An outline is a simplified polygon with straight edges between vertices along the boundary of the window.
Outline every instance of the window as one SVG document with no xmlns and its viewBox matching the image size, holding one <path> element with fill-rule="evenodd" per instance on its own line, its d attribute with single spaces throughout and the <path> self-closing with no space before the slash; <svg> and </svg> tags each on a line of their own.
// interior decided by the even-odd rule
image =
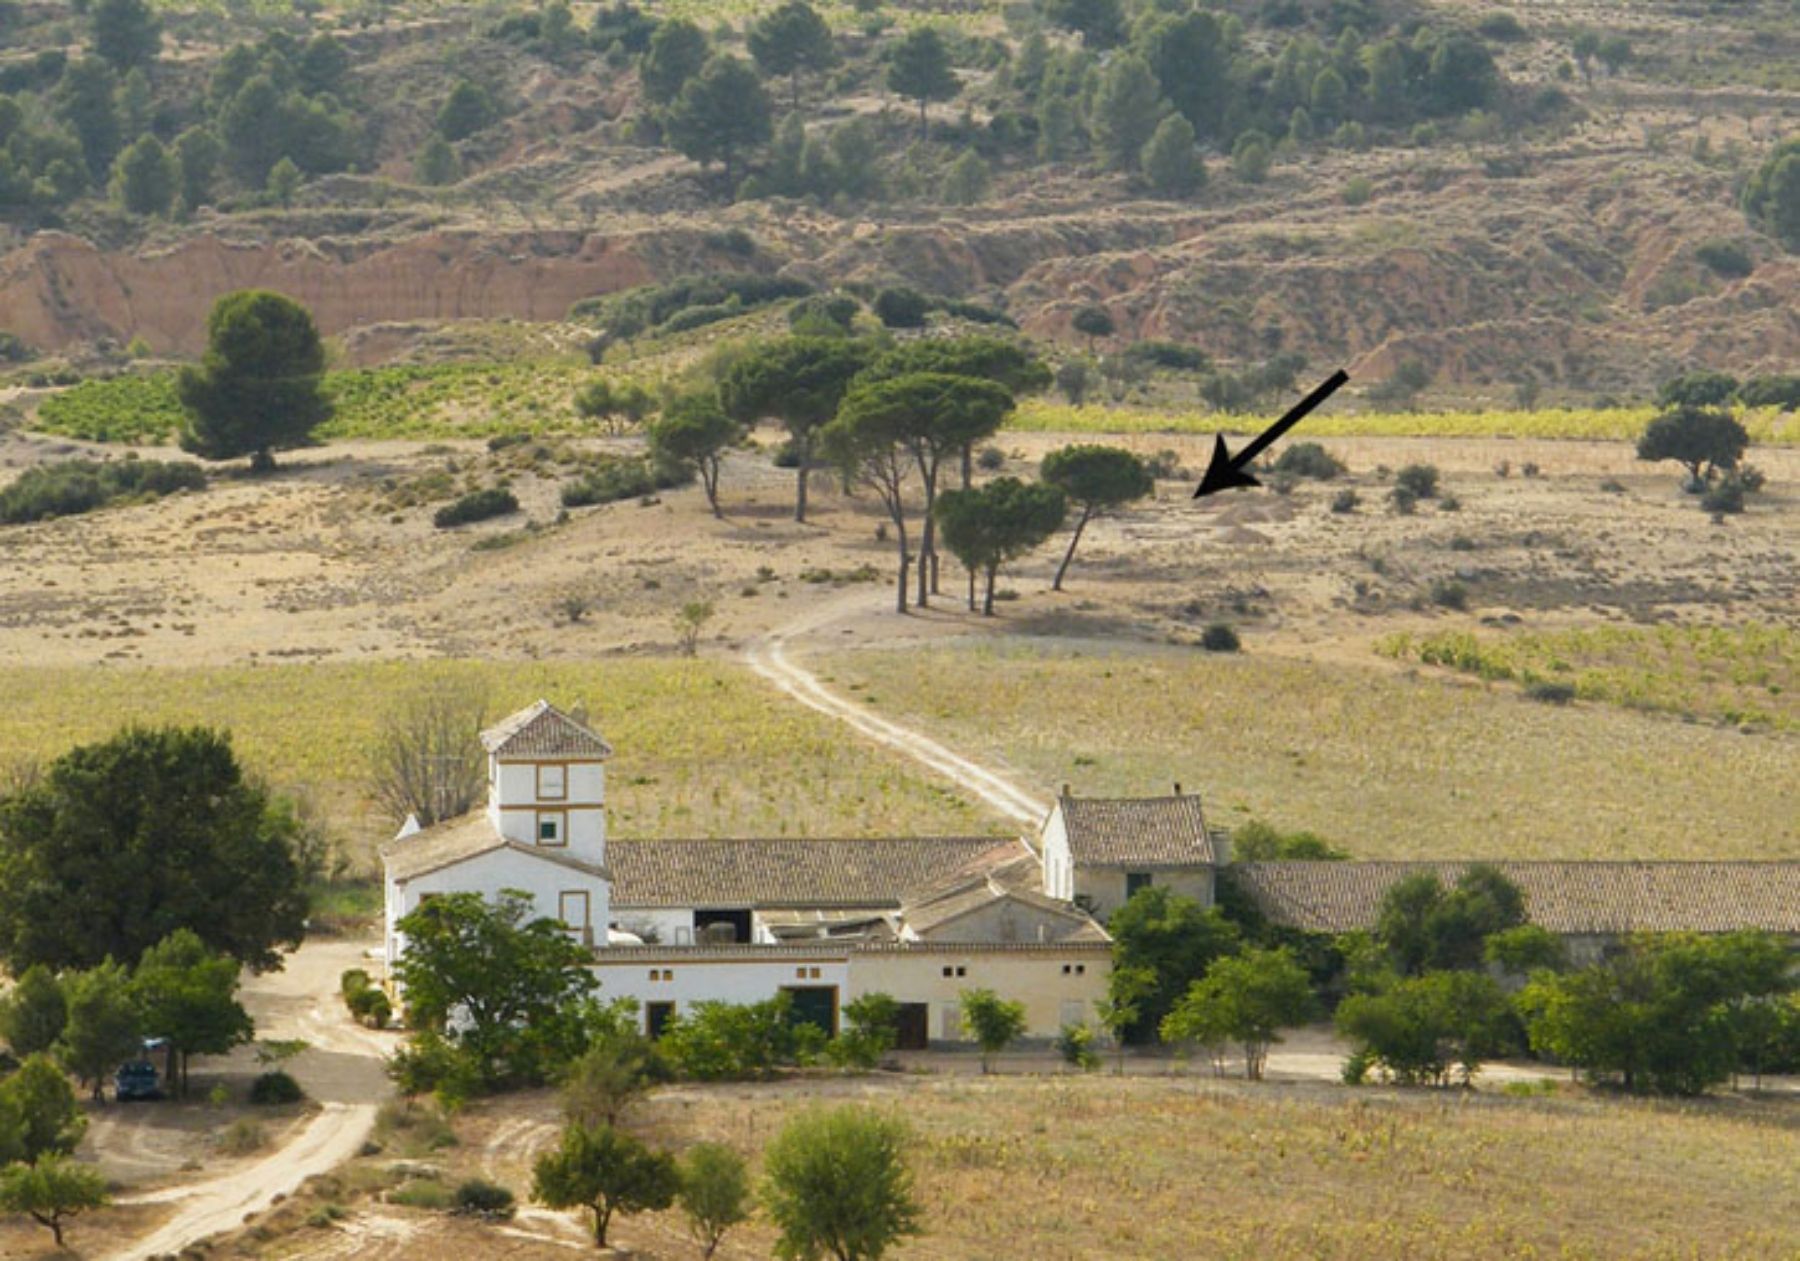
<svg viewBox="0 0 1800 1261">
<path fill-rule="evenodd" d="M 1127 872 L 1125 878 L 1125 891 L 1127 900 L 1141 890 L 1151 886 L 1154 880 L 1150 872 Z"/>
<path fill-rule="evenodd" d="M 942 968 L 942 976 L 949 979 L 955 975 L 953 967 L 947 965 Z"/>
<path fill-rule="evenodd" d="M 811 967 L 809 970 L 810 979 L 821 979 L 821 969 L 818 967 Z"/>
<path fill-rule="evenodd" d="M 590 894 L 584 890 L 568 891 L 559 892 L 559 917 L 567 928 L 584 930 L 590 927 Z"/>
<path fill-rule="evenodd" d="M 563 829 L 564 819 L 562 813 L 540 813 L 537 817 L 537 828 L 538 844 L 546 846 L 561 846 L 565 844 Z"/>
<path fill-rule="evenodd" d="M 806 969 L 803 967 L 796 967 L 796 979 L 806 979 Z"/>
<path fill-rule="evenodd" d="M 540 800 L 563 800 L 566 796 L 566 767 L 559 765 L 538 765 L 537 770 L 538 788 L 537 795 Z"/>
</svg>

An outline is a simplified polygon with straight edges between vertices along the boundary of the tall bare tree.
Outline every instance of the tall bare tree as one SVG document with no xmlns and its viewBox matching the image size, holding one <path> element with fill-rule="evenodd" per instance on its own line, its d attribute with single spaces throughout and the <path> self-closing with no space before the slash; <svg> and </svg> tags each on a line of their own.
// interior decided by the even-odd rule
<svg viewBox="0 0 1800 1261">
<path fill-rule="evenodd" d="M 445 681 L 415 695 L 388 714 L 370 756 L 371 792 L 396 821 L 412 816 L 425 828 L 468 812 L 483 798 L 486 781 L 484 758 L 477 737 L 487 709 L 486 691 L 475 685 Z"/>
</svg>

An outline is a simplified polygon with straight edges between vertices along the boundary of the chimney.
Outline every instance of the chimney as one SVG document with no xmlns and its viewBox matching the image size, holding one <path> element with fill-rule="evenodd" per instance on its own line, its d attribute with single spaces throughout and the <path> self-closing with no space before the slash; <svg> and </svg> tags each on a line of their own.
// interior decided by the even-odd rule
<svg viewBox="0 0 1800 1261">
<path fill-rule="evenodd" d="M 1072 796 L 1071 787 L 1069 783 L 1065 782 L 1062 786 L 1061 791 L 1061 796 L 1067 798 Z"/>
<path fill-rule="evenodd" d="M 1178 782 L 1173 783 L 1173 790 L 1174 796 L 1178 797 L 1182 796 L 1182 785 Z"/>
</svg>

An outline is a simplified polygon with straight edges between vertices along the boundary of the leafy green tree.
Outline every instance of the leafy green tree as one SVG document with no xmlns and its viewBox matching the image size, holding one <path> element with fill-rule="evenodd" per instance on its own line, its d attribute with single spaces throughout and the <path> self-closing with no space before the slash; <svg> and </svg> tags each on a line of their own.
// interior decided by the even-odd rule
<svg viewBox="0 0 1800 1261">
<path fill-rule="evenodd" d="M 1438 41 L 1431 54 L 1427 79 L 1427 93 L 1438 111 L 1446 113 L 1462 113 L 1489 105 L 1498 91 L 1499 74 L 1491 53 L 1479 39 L 1468 34 L 1449 34 Z"/>
<path fill-rule="evenodd" d="M 586 949 L 571 938 L 558 922 L 548 918 L 527 919 L 533 906 L 529 894 L 505 889 L 491 902 L 474 893 L 448 894 L 423 903 L 398 923 L 407 948 L 395 971 L 417 1026 L 441 1030 L 456 1014 L 455 1044 L 470 1056 L 482 1081 L 491 1084 L 510 1079 L 529 1080 L 545 1076 L 547 1058 L 568 1026 L 566 1017 L 595 986 Z"/>
<path fill-rule="evenodd" d="M 1597 57 L 1601 41 L 1599 34 L 1591 29 L 1584 28 L 1576 31 L 1571 44 L 1571 52 L 1584 77 L 1591 80 L 1592 72 L 1591 64 Z"/>
<path fill-rule="evenodd" d="M 975 1041 L 980 1051 L 982 1073 L 989 1073 L 992 1058 L 1001 1053 L 1024 1033 L 1026 1026 L 1026 1012 L 1022 1002 L 1002 1000 L 991 989 L 975 988 L 962 991 L 959 995 L 961 1025 L 963 1032 Z"/>
<path fill-rule="evenodd" d="M 1115 1074 L 1123 1076 L 1126 1048 L 1136 1030 L 1143 1026 L 1145 1001 L 1154 997 L 1160 984 L 1156 971 L 1152 967 L 1138 966 L 1115 966 L 1109 975 L 1107 996 L 1097 1004 L 1097 1017 L 1112 1039 L 1116 1055 Z"/>
<path fill-rule="evenodd" d="M 1745 185 L 1741 203 L 1748 218 L 1775 238 L 1790 252 L 1800 252 L 1800 135 L 1780 142 L 1751 176 Z"/>
<path fill-rule="evenodd" d="M 846 1025 L 827 1047 L 828 1058 L 840 1068 L 874 1069 L 896 1044 L 898 1032 L 899 1004 L 889 995 L 874 991 L 844 1005 L 842 1012 Z"/>
<path fill-rule="evenodd" d="M 572 1125 L 617 1125 L 634 1104 L 649 1091 L 663 1071 L 653 1046 L 636 1026 L 635 1011 L 629 1023 L 617 1014 L 591 1036 L 587 1048 L 567 1067 L 562 1079 L 562 1099 L 565 1117 Z"/>
<path fill-rule="evenodd" d="M 920 339 L 904 342 L 881 354 L 857 382 L 865 384 L 919 372 L 990 380 L 1017 394 L 1039 392 L 1051 384 L 1051 375 L 1040 359 L 1019 342 L 998 337 L 978 336 Z"/>
<path fill-rule="evenodd" d="M 1312 83 L 1309 93 L 1309 103 L 1311 115 L 1319 120 L 1322 125 L 1328 127 L 1344 119 L 1349 97 L 1349 89 L 1343 77 L 1334 67 L 1326 66 L 1318 72 Z"/>
<path fill-rule="evenodd" d="M 849 425 L 862 425 L 892 433 L 917 464 L 923 488 L 924 512 L 916 599 L 921 608 L 929 603 L 929 592 L 935 588 L 938 477 L 944 460 L 996 432 L 1015 403 L 1009 391 L 997 382 L 943 373 L 917 372 L 856 384 L 847 395 L 838 419 Z"/>
<path fill-rule="evenodd" d="M 298 166 L 291 158 L 284 156 L 270 169 L 265 191 L 271 202 L 285 209 L 291 206 L 302 182 L 302 175 Z"/>
<path fill-rule="evenodd" d="M 1272 159 L 1272 146 L 1267 136 L 1259 131 L 1252 129 L 1239 134 L 1233 145 L 1232 162 L 1234 172 L 1240 180 L 1252 184 L 1261 183 L 1267 176 Z"/>
<path fill-rule="evenodd" d="M 927 107 L 931 102 L 952 100 L 962 89 L 954 72 L 947 46 L 936 28 L 917 25 L 888 49 L 887 87 L 902 97 L 918 103 L 921 136 L 927 135 L 928 125 Z"/>
<path fill-rule="evenodd" d="M 1066 97 L 1059 95 L 1046 95 L 1038 110 L 1038 158 L 1046 162 L 1055 162 L 1071 157 L 1076 152 L 1078 123 L 1074 106 Z"/>
<path fill-rule="evenodd" d="M 160 22 L 145 0 L 95 0 L 88 11 L 93 53 L 109 63 L 121 73 L 147 65 L 154 61 L 160 49 L 162 34 Z"/>
<path fill-rule="evenodd" d="M 1359 1054 L 1383 1066 L 1400 1084 L 1444 1083 L 1452 1066 L 1459 1068 L 1465 1085 L 1473 1078 L 1482 1061 L 1508 1049 L 1513 1029 L 1506 999 L 1497 982 L 1487 974 L 1462 971 L 1441 971 L 1399 980 L 1377 994 L 1351 994 L 1339 1006 L 1335 1020 L 1340 1031 L 1355 1043 Z"/>
<path fill-rule="evenodd" d="M 573 401 L 576 412 L 584 418 L 603 421 L 609 433 L 620 434 L 634 428 L 655 410 L 655 400 L 647 391 L 633 383 L 615 385 L 604 378 L 591 382 L 576 393 Z"/>
<path fill-rule="evenodd" d="M 678 397 L 665 407 L 661 417 L 648 428 L 649 448 L 654 459 L 676 467 L 694 469 L 700 477 L 714 517 L 723 517 L 718 495 L 719 482 L 724 452 L 742 440 L 742 428 L 721 407 L 717 394 L 709 391 L 691 393 Z"/>
<path fill-rule="evenodd" d="M 1210 1041 L 1221 1034 L 1242 1045 L 1246 1079 L 1261 1080 L 1269 1046 L 1279 1040 L 1278 1031 L 1304 1023 L 1313 1007 L 1309 975 L 1287 948 L 1269 949 L 1251 947 L 1236 955 L 1217 959 L 1161 1022 L 1160 1030 L 1164 1041 Z"/>
<path fill-rule="evenodd" d="M 705 167 L 716 160 L 723 165 L 727 182 L 735 186 L 734 174 L 742 160 L 769 141 L 773 131 L 771 99 L 752 68 L 739 57 L 720 55 L 711 58 L 697 75 L 687 82 L 669 109 L 664 129 L 670 142 L 679 152 Z"/>
<path fill-rule="evenodd" d="M 144 952 L 129 986 L 141 1028 L 170 1041 L 171 1081 L 180 1095 L 187 1094 L 189 1060 L 194 1053 L 221 1055 L 250 1040 L 255 1030 L 249 1016 L 236 998 L 240 965 L 227 954 L 211 952 L 196 933 L 183 927 Z"/>
<path fill-rule="evenodd" d="M 266 290 L 242 290 L 218 299 L 208 317 L 208 348 L 198 367 L 184 368 L 177 381 L 178 394 L 188 417 L 181 439 L 182 448 L 213 461 L 250 454 L 252 471 L 273 469 L 273 452 L 307 444 L 313 429 L 331 415 L 332 405 L 321 389 L 325 352 L 310 311 L 290 298 Z"/>
<path fill-rule="evenodd" d="M 498 119 L 498 110 L 487 88 L 464 78 L 456 83 L 439 112 L 436 121 L 437 130 L 447 141 L 454 142 L 463 140 L 490 125 Z"/>
<path fill-rule="evenodd" d="M 177 137 L 173 149 L 179 176 L 182 209 L 190 213 L 209 202 L 223 150 L 220 140 L 208 126 L 189 127 Z"/>
<path fill-rule="evenodd" d="M 125 966 L 109 959 L 92 968 L 69 974 L 64 984 L 67 997 L 67 1022 L 55 1049 L 62 1066 L 88 1086 L 95 1101 L 102 1100 L 108 1075 L 140 1049 L 142 1032 L 139 1009 L 132 992 L 130 975 Z"/>
<path fill-rule="evenodd" d="M 12 1161 L 32 1162 L 45 1155 L 65 1155 L 74 1151 L 88 1124 L 64 1073 L 48 1055 L 39 1054 L 27 1057 L 16 1071 L 0 1082 L 0 1166 Z"/>
<path fill-rule="evenodd" d="M 1323 861 L 1346 861 L 1351 855 L 1308 830 L 1285 834 L 1265 821 L 1253 818 L 1230 832 L 1231 854 L 1233 862 L 1262 862 L 1286 860 Z"/>
<path fill-rule="evenodd" d="M 1098 51 L 1114 47 L 1123 39 L 1125 26 L 1123 10 L 1119 0 L 1045 0 L 1042 6 L 1045 17 L 1053 24 L 1080 33 L 1085 47 Z"/>
<path fill-rule="evenodd" d="M 1193 9 L 1182 15 L 1158 17 L 1141 24 L 1132 42 L 1154 74 L 1162 95 L 1192 126 L 1195 133 L 1212 137 L 1220 134 L 1232 94 L 1230 51 L 1219 15 L 1203 9 Z"/>
<path fill-rule="evenodd" d="M 1067 501 L 1060 489 L 1046 483 L 1025 483 L 1010 477 L 999 477 L 977 489 L 946 491 L 936 505 L 936 518 L 943 531 L 946 545 L 970 571 L 978 571 L 984 576 L 983 616 L 992 616 L 997 574 L 1003 564 L 1036 548 L 1060 528 L 1067 514 Z"/>
<path fill-rule="evenodd" d="M 1055 373 L 1055 385 L 1071 406 L 1081 407 L 1086 398 L 1095 374 L 1087 360 L 1076 358 L 1067 360 L 1058 366 Z"/>
<path fill-rule="evenodd" d="M 1127 504 L 1151 495 L 1155 485 L 1146 464 L 1134 453 L 1124 449 L 1091 444 L 1080 444 L 1059 449 L 1045 457 L 1040 472 L 1044 481 L 1062 490 L 1068 501 L 1078 509 L 1077 523 L 1053 582 L 1053 590 L 1062 590 L 1064 578 L 1087 524 L 1096 517 L 1110 514 Z"/>
<path fill-rule="evenodd" d="M 779 1066 L 794 1061 L 795 1039 L 791 997 L 780 993 L 774 998 L 755 1003 L 699 1002 L 678 1019 L 665 1026 L 657 1044 L 660 1057 L 681 1077 L 704 1081 L 767 1079 Z"/>
<path fill-rule="evenodd" d="M 272 79 L 266 74 L 257 74 L 244 82 L 221 111 L 217 123 L 226 161 L 232 171 L 245 185 L 260 187 L 265 185 L 271 171 L 286 151 L 287 137 L 281 123 L 283 100 Z"/>
<path fill-rule="evenodd" d="M 1653 461 L 1674 460 L 1687 470 L 1690 484 L 1709 484 L 1717 472 L 1735 468 L 1749 442 L 1747 430 L 1728 411 L 1687 405 L 1678 405 L 1651 420 L 1638 441 L 1636 452 L 1638 460 Z"/>
<path fill-rule="evenodd" d="M 586 1208 L 593 1212 L 596 1245 L 606 1248 L 608 1229 L 613 1215 L 665 1210 L 673 1204 L 680 1185 L 678 1168 L 672 1156 L 651 1150 L 633 1136 L 606 1125 L 594 1127 L 572 1125 L 565 1128 L 558 1150 L 541 1155 L 534 1166 L 533 1199 L 555 1210 Z"/>
<path fill-rule="evenodd" d="M 295 68 L 300 89 L 310 96 L 325 93 L 342 94 L 350 65 L 349 54 L 341 41 L 331 35 L 322 33 L 314 36 L 306 45 Z"/>
<path fill-rule="evenodd" d="M 1486 937 L 1483 948 L 1483 958 L 1486 963 L 1516 976 L 1527 976 L 1541 970 L 1559 971 L 1567 966 L 1567 948 L 1561 938 L 1538 925 L 1520 924 L 1490 934 Z"/>
<path fill-rule="evenodd" d="M 638 67 L 640 80 L 646 99 L 655 105 L 665 106 L 675 101 L 688 81 L 700 73 L 710 56 L 710 47 L 706 35 L 696 24 L 684 18 L 670 18 L 658 24 Z"/>
<path fill-rule="evenodd" d="M 52 1232 L 54 1243 L 59 1250 L 65 1246 L 65 1228 L 67 1221 L 86 1209 L 102 1207 L 109 1202 L 105 1180 L 97 1169 L 76 1164 L 59 1155 L 45 1155 L 28 1164 L 16 1164 L 0 1170 L 0 1212 L 27 1216 Z"/>
<path fill-rule="evenodd" d="M 114 165 L 113 194 L 128 212 L 139 215 L 166 215 L 176 195 L 179 171 L 166 149 L 153 135 L 144 134 L 133 144 L 121 152 Z"/>
<path fill-rule="evenodd" d="M 702 1142 L 690 1148 L 680 1162 L 677 1201 L 692 1233 L 701 1246 L 703 1258 L 712 1258 L 729 1229 L 748 1219 L 753 1202 L 747 1166 L 743 1158 L 733 1149 L 720 1143 Z"/>
<path fill-rule="evenodd" d="M 977 204 L 986 197 L 992 176 L 987 165 L 973 149 L 964 151 L 950 166 L 946 172 L 941 190 L 942 199 L 951 205 L 966 206 Z"/>
<path fill-rule="evenodd" d="M 1362 55 L 1367 76 L 1366 93 L 1370 108 L 1377 120 L 1392 123 L 1404 118 L 1407 110 L 1407 66 L 1405 52 L 1397 40 L 1387 39 L 1367 46 Z"/>
<path fill-rule="evenodd" d="M 897 555 L 896 610 L 903 615 L 907 610 L 908 580 L 912 558 L 906 525 L 906 490 L 915 465 L 904 442 L 911 422 L 910 416 L 891 404 L 886 393 L 877 394 L 877 383 L 852 387 L 836 417 L 819 431 L 819 448 L 827 460 L 839 468 L 847 483 L 861 483 L 875 492 L 894 524 Z"/>
<path fill-rule="evenodd" d="M 97 182 L 105 177 L 120 146 L 121 126 L 115 102 L 119 79 L 109 62 L 91 57 L 68 62 L 52 95 L 53 104 L 59 116 L 69 125 L 79 143 L 89 175 Z"/>
<path fill-rule="evenodd" d="M 68 1019 L 68 1008 L 62 984 L 51 970 L 42 964 L 34 964 L 19 977 L 11 992 L 0 999 L 0 1036 L 15 1056 L 22 1058 L 50 1050 L 62 1035 Z"/>
<path fill-rule="evenodd" d="M 906 1154 L 912 1140 L 904 1122 L 850 1104 L 829 1110 L 813 1109 L 790 1120 L 765 1151 L 765 1204 L 780 1234 L 774 1252 L 785 1261 L 881 1261 L 902 1239 L 920 1233 L 922 1209 L 915 1196 Z"/>
<path fill-rule="evenodd" d="M 1386 892 L 1377 921 L 1374 937 L 1389 951 L 1398 972 L 1415 976 L 1432 969 L 1469 969 L 1481 966 L 1486 937 L 1526 922 L 1523 898 L 1518 888 L 1491 866 L 1474 863 L 1463 873 L 1454 889 L 1447 892 L 1435 874 L 1427 871 L 1402 878 Z"/>
<path fill-rule="evenodd" d="M 1140 160 L 1142 174 L 1153 190 L 1165 196 L 1177 197 L 1188 196 L 1205 185 L 1206 169 L 1197 149 L 1194 128 L 1184 116 L 1172 114 L 1161 122 L 1143 149 Z"/>
<path fill-rule="evenodd" d="M 122 136 L 138 136 L 150 129 L 154 102 L 148 76 L 142 67 L 137 67 L 124 74 L 117 93 L 116 107 L 121 122 Z"/>
<path fill-rule="evenodd" d="M 748 50 L 763 73 L 773 77 L 786 76 L 790 82 L 792 109 L 799 110 L 800 78 L 802 73 L 822 73 L 837 64 L 838 56 L 829 27 L 806 0 L 787 0 L 751 25 L 746 34 Z"/>
<path fill-rule="evenodd" d="M 455 151 L 441 134 L 433 134 L 427 140 L 415 159 L 414 174 L 418 182 L 427 186 L 440 187 L 453 184 L 459 181 L 462 175 L 460 162 Z"/>
<path fill-rule="evenodd" d="M 1107 929 L 1113 938 L 1113 975 L 1132 968 L 1146 969 L 1155 979 L 1155 985 L 1139 998 L 1138 1019 L 1126 1029 L 1127 1039 L 1137 1044 L 1153 1040 L 1166 1014 L 1217 959 L 1236 952 L 1240 945 L 1239 930 L 1218 908 L 1202 908 L 1197 900 L 1160 885 L 1140 889 L 1108 919 Z"/>
<path fill-rule="evenodd" d="M 806 520 L 808 479 L 820 430 L 834 418 L 853 380 L 869 365 L 870 351 L 863 343 L 836 337 L 791 337 L 759 345 L 732 365 L 720 383 L 720 399 L 728 416 L 747 425 L 767 416 L 778 420 L 787 429 L 796 463 L 795 521 Z"/>
<path fill-rule="evenodd" d="M 1088 338 L 1091 352 L 1099 339 L 1112 337 L 1116 331 L 1116 323 L 1108 310 L 1103 305 L 1089 304 L 1077 309 L 1071 320 L 1071 328 Z"/>
<path fill-rule="evenodd" d="M 1147 63 L 1138 55 L 1127 53 L 1110 59 L 1101 75 L 1100 84 L 1090 112 L 1090 124 L 1099 156 L 1114 170 L 1133 170 L 1138 168 L 1144 150 L 1167 109 L 1159 84 Z"/>
<path fill-rule="evenodd" d="M 1632 58 L 1633 52 L 1631 44 L 1627 37 L 1618 33 L 1612 33 L 1602 38 L 1596 51 L 1600 60 L 1606 67 L 1609 75 L 1617 75 Z"/>
<path fill-rule="evenodd" d="M 132 728 L 102 743 L 77 747 L 57 760 L 37 782 L 0 801 L 0 958 L 20 972 L 36 962 L 57 968 L 91 967 L 110 957 L 135 958 L 176 928 L 192 928 L 206 943 L 260 972 L 279 966 L 279 948 L 298 944 L 304 932 L 305 903 L 292 813 L 273 808 L 264 790 L 245 781 L 226 735 L 203 728 Z"/>
<path fill-rule="evenodd" d="M 1665 381 L 1657 389 L 1656 402 L 1659 407 L 1723 408 L 1728 406 L 1739 389 L 1739 380 L 1730 374 L 1711 370 L 1700 370 L 1683 374 Z"/>
</svg>

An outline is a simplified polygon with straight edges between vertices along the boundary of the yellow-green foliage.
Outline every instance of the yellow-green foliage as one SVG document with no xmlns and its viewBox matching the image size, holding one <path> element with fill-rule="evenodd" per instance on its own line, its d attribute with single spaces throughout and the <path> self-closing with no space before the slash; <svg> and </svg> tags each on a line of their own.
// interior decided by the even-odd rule
<svg viewBox="0 0 1800 1261">
<path fill-rule="evenodd" d="M 386 714 L 407 694 L 438 679 L 481 685 L 495 718 L 542 697 L 568 704 L 584 699 L 594 720 L 618 751 L 609 766 L 609 815 L 613 833 L 620 836 L 819 835 L 986 832 L 994 824 L 927 774 L 896 756 L 859 742 L 834 722 L 785 700 L 747 670 L 723 663 L 634 659 L 573 663 L 432 661 L 177 669 L 0 668 L 0 748 L 8 756 L 48 760 L 76 743 L 102 738 L 124 723 L 210 723 L 229 728 L 246 763 L 281 789 L 307 789 L 339 824 L 353 828 L 352 848 L 387 839 L 393 822 L 373 815 L 365 792 L 368 751 Z"/>
<path fill-rule="evenodd" d="M 961 752 L 1014 767 L 1020 780 L 1042 791 L 1064 782 L 1093 795 L 1166 793 L 1172 780 L 1205 794 L 1212 821 L 1228 825 L 1259 816 L 1284 829 L 1315 830 L 1359 857 L 1668 858 L 1800 857 L 1800 753 L 1790 735 L 1741 736 L 1732 730 L 1606 707 L 1554 707 L 1447 679 L 1270 657 L 1249 640 L 1246 654 L 1229 656 L 1171 649 L 1057 650 L 1022 644 L 839 653 L 822 663 L 841 688 L 860 683 L 880 712 L 927 730 Z"/>
<path fill-rule="evenodd" d="M 326 373 L 325 390 L 336 408 L 333 417 L 316 432 L 319 438 L 481 437 L 508 432 L 570 432 L 590 428 L 572 409 L 572 396 L 580 384 L 597 373 L 574 360 L 539 360 L 482 363 L 449 363 L 348 370 Z M 181 426 L 183 414 L 174 387 L 173 372 L 88 381 L 43 401 L 35 425 L 41 431 L 94 441 L 151 442 L 171 439 Z"/>
<path fill-rule="evenodd" d="M 1622 1100 L 1455 1098 L 1444 1092 L 1385 1092 L 1377 1105 L 1364 1090 L 1303 1091 L 1201 1080 L 1097 1077 L 922 1080 L 878 1087 L 870 1102 L 902 1113 L 915 1133 L 917 1188 L 930 1231 L 905 1255 L 960 1260 L 1213 1257 L 1265 1261 L 1407 1258 L 1412 1261 L 1790 1258 L 1800 1135 L 1782 1105 L 1671 1109 Z M 681 1121 L 698 1135 L 741 1144 L 746 1133 L 769 1134 L 810 1100 L 793 1092 L 707 1092 L 681 1101 Z M 759 1220 L 737 1236 L 747 1255 L 767 1255 L 771 1229 Z"/>
<path fill-rule="evenodd" d="M 1309 416 L 1303 425 L 1310 437 L 1402 437 L 1407 436 L 1619 440 L 1636 440 L 1655 413 L 1653 408 L 1640 408 L 1465 411 L 1459 412 L 1340 413 Z M 1024 399 L 1007 424 L 1014 430 L 1048 432 L 1167 433 L 1259 432 L 1273 421 L 1273 416 L 1229 415 L 1204 411 L 1174 411 L 1094 406 L 1071 407 L 1047 398 Z M 1742 412 L 1741 418 L 1754 443 L 1800 445 L 1800 421 L 1770 408 Z"/>
<path fill-rule="evenodd" d="M 1515 680 L 1523 684 L 1567 683 L 1581 699 L 1795 731 L 1800 725 L 1800 633 L 1786 627 L 1753 625 L 1730 628 L 1707 627 L 1601 628 L 1488 636 L 1457 632 L 1420 636 L 1401 634 L 1382 639 L 1376 649 L 1387 656 L 1443 666 L 1491 680 Z"/>
</svg>

